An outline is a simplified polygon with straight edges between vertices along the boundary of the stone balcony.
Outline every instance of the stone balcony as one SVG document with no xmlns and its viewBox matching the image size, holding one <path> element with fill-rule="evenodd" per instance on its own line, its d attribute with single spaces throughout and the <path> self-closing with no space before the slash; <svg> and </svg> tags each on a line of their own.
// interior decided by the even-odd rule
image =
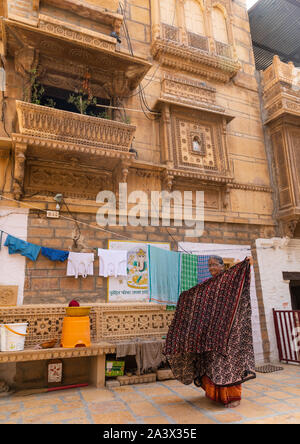
<svg viewBox="0 0 300 444">
<path fill-rule="evenodd" d="M 281 62 L 278 56 L 275 56 L 272 65 L 264 71 L 262 75 L 263 81 L 263 87 L 264 109 L 265 113 L 264 118 L 266 124 L 267 124 L 282 116 L 290 114 L 292 116 L 300 117 L 300 70 L 294 67 L 293 63 L 288 63 L 288 64 Z"/>
<path fill-rule="evenodd" d="M 130 148 L 136 127 L 132 125 L 106 119 L 84 115 L 20 101 L 16 102 L 20 136 L 21 135 L 31 136 L 35 139 L 54 141 L 56 145 L 72 146 L 74 150 L 84 151 L 92 149 L 93 152 L 107 150 L 114 150 L 124 152 L 128 152 Z"/>
<path fill-rule="evenodd" d="M 274 164 L 274 168 L 277 184 L 276 191 L 277 203 L 276 216 L 283 229 L 283 234 L 292 238 L 298 223 L 300 223 L 300 192 L 299 188 L 300 176 L 300 69 L 295 68 L 291 62 L 287 64 L 280 61 L 279 57 L 275 56 L 272 65 L 262 73 L 263 87 L 264 120 L 272 145 Z"/>
<path fill-rule="evenodd" d="M 234 53 L 234 49 L 232 45 L 227 45 L 210 38 L 188 32 L 186 41 L 182 41 L 178 27 L 162 24 L 156 27 L 153 37 L 153 41 L 151 49 L 153 58 L 157 60 L 164 66 L 172 69 L 176 68 L 179 71 L 183 71 L 212 80 L 226 83 L 237 74 L 241 66 Z"/>
<path fill-rule="evenodd" d="M 55 179 L 51 179 L 49 171 L 56 171 L 61 186 L 64 184 L 60 180 L 69 172 L 70 177 L 66 178 L 66 183 L 70 184 L 70 192 L 73 187 L 72 178 L 79 175 L 77 182 L 82 184 L 82 188 L 86 188 L 88 183 L 94 183 L 99 189 L 103 185 L 112 184 L 112 172 L 120 164 L 130 162 L 134 155 L 129 152 L 136 128 L 135 126 L 116 121 L 79 114 L 20 101 L 16 101 L 16 105 L 18 121 L 18 131 L 12 135 L 15 158 L 14 183 L 14 193 L 16 198 L 20 198 L 23 194 L 24 180 L 28 187 L 32 191 L 43 189 L 41 175 L 48 177 L 47 182 L 48 190 L 55 192 Z M 39 172 L 38 176 L 34 175 L 34 171 Z"/>
</svg>

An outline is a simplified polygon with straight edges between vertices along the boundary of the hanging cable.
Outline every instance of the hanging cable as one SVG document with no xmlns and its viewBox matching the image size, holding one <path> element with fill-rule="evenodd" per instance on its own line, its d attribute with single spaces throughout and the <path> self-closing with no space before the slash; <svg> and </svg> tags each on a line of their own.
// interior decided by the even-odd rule
<svg viewBox="0 0 300 444">
<path fill-rule="evenodd" d="M 113 231 L 102 228 L 85 222 L 80 220 L 73 217 L 68 217 L 60 215 L 60 218 L 80 224 L 88 227 L 95 230 L 104 232 L 109 233 L 117 237 L 121 237 L 130 241 L 133 241 L 141 243 L 147 243 L 147 241 L 142 241 L 139 239 L 132 238 Z M 4 197 L 3 195 L 0 195 L 4 200 L 11 201 L 30 209 L 37 210 L 41 212 L 47 213 L 47 210 L 42 209 L 11 198 Z M 251 248 L 245 246 L 244 249 L 242 245 L 240 248 L 236 247 L 237 248 L 227 248 L 214 250 L 217 252 L 223 251 L 225 252 L 234 251 L 236 252 L 240 250 L 245 250 L 251 251 Z M 257 250 L 275 249 L 271 246 L 269 247 L 256 247 L 256 251 Z M 208 250 L 201 250 L 201 254 L 207 252 L 212 254 L 215 251 L 210 249 Z M 0 230 L 7 234 L 10 234 L 3 230 L 0 226 Z M 175 242 L 179 242 L 172 237 L 172 233 L 169 233 Z M 184 251 L 189 254 L 194 254 L 185 250 Z"/>
</svg>

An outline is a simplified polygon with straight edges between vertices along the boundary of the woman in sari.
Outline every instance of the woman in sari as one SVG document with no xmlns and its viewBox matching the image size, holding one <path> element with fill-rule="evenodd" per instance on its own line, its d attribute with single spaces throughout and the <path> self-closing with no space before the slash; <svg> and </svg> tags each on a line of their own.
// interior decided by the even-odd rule
<svg viewBox="0 0 300 444">
<path fill-rule="evenodd" d="M 212 400 L 219 403 L 223 404 L 226 408 L 232 408 L 236 407 L 240 405 L 242 390 L 242 385 L 240 384 L 229 386 L 219 386 L 215 385 L 207 375 L 203 375 L 200 381 L 196 378 L 194 382 L 197 387 L 201 387 L 205 392 L 207 397 Z M 208 261 L 209 270 L 213 278 L 225 270 L 225 265 L 222 258 L 219 256 L 211 256 Z"/>
<path fill-rule="evenodd" d="M 221 257 L 212 256 L 209 261 L 209 267 L 212 278 L 184 292 L 180 296 L 174 316 L 167 335 L 165 353 L 175 378 L 187 385 L 193 382 L 198 387 L 203 388 L 208 398 L 230 408 L 239 405 L 241 398 L 243 382 L 256 377 L 251 322 L 250 281 L 250 258 L 249 258 L 225 271 L 225 267 Z"/>
</svg>

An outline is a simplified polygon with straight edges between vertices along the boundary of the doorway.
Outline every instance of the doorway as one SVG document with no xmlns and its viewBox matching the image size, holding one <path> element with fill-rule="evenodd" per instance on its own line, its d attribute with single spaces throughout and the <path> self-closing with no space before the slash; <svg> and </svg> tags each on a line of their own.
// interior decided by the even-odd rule
<svg viewBox="0 0 300 444">
<path fill-rule="evenodd" d="M 291 279 L 289 287 L 290 287 L 291 302 L 292 310 L 300 310 L 300 282 L 299 280 L 293 281 Z"/>
</svg>

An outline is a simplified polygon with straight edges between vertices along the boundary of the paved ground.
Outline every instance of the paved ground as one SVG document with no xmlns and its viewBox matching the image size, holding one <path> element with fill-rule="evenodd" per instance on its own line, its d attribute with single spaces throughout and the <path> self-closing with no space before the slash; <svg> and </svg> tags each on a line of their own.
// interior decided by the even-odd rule
<svg viewBox="0 0 300 444">
<path fill-rule="evenodd" d="M 175 380 L 153 383 L 119 387 L 114 389 L 97 389 L 89 387 L 18 397 L 0 398 L 0 424 L 38 424 L 42 423 L 55 424 L 187 424 L 220 424 L 229 423 L 236 424 L 245 423 L 258 424 L 262 423 L 275 424 L 300 424 L 300 366 L 279 364 L 285 367 L 283 371 L 266 374 L 257 373 L 257 379 L 244 383 L 243 398 L 240 406 L 234 409 L 226 409 L 205 398 L 203 391 L 193 386 L 185 386 Z"/>
</svg>

